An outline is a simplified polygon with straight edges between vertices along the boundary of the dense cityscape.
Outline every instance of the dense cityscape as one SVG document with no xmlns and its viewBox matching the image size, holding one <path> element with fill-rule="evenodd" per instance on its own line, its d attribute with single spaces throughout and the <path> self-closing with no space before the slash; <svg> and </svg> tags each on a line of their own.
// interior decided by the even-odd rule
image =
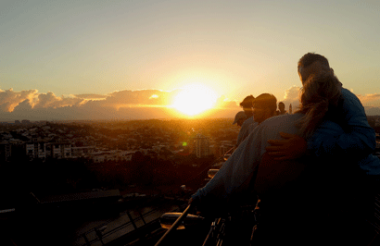
<svg viewBox="0 0 380 246">
<path fill-rule="evenodd" d="M 160 166 L 168 172 L 170 168 L 187 171 L 185 167 L 196 169 L 200 167 L 202 160 L 207 159 L 209 162 L 221 156 L 227 151 L 234 146 L 239 128 L 231 123 L 231 119 L 220 119 L 218 120 L 169 120 L 165 121 L 157 120 L 135 121 L 75 122 L 60 123 L 50 122 L 32 122 L 26 121 L 11 123 L 2 123 L 0 137 L 0 155 L 2 162 L 1 168 L 6 168 L 10 170 L 16 166 L 26 166 L 31 169 L 37 169 L 42 166 L 46 166 L 50 169 L 60 166 L 62 168 L 73 168 L 91 170 L 91 174 L 97 177 L 99 187 L 94 184 L 94 188 L 81 177 L 73 178 L 66 177 L 65 186 L 77 190 L 81 188 L 90 189 L 105 187 L 110 188 L 116 183 L 121 184 L 133 185 L 133 181 L 137 175 L 140 183 L 152 176 L 148 172 L 160 172 Z M 42 189 L 35 192 L 47 195 L 52 193 Z M 138 175 L 133 170 L 143 172 Z M 158 179 L 159 174 L 155 174 L 154 179 Z M 156 188 L 160 182 L 154 182 Z M 146 185 L 154 181 L 146 181 Z M 39 171 L 47 174 L 43 169 Z M 59 189 L 52 192 L 57 193 Z M 57 173 L 62 172 L 56 169 Z M 73 174 L 78 172 L 68 172 Z"/>
<path fill-rule="evenodd" d="M 102 196 L 101 192 L 115 193 L 117 197 L 129 198 L 138 196 L 143 197 L 170 197 L 186 200 L 200 185 L 204 184 L 208 169 L 213 165 L 221 165 L 227 152 L 235 146 L 239 127 L 232 124 L 233 119 L 213 119 L 207 120 L 192 119 L 172 120 L 101 121 L 33 122 L 26 120 L 11 122 L 4 122 L 0 124 L 1 191 L 3 199 L 1 205 L 2 212 L 17 207 L 29 207 L 34 204 L 56 204 L 61 207 L 63 201 L 74 201 L 70 194 L 91 194 L 98 198 Z M 80 225 L 73 222 L 68 243 L 77 240 L 77 245 L 83 245 L 76 234 Z M 369 115 L 368 120 L 379 136 L 380 128 L 380 117 Z M 107 211 L 120 212 L 126 208 L 119 205 L 115 207 L 110 207 Z M 94 212 L 86 206 L 87 220 L 94 216 Z M 377 137 L 377 155 L 380 156 L 380 137 Z"/>
<path fill-rule="evenodd" d="M 234 145 L 235 138 L 239 129 L 231 124 L 231 120 L 192 120 L 188 121 L 184 120 L 161 121 L 157 120 L 136 121 L 76 122 L 66 123 L 44 122 L 30 122 L 24 119 L 22 122 L 10 123 L 2 123 L 0 136 L 1 144 L 1 159 L 8 162 L 17 151 L 27 156 L 29 160 L 40 159 L 44 160 L 49 158 L 62 159 L 85 157 L 96 163 L 111 160 L 130 160 L 133 153 L 140 151 L 146 154 L 161 154 L 168 150 L 171 154 L 190 150 L 193 146 L 190 140 L 195 138 L 198 134 L 206 136 L 211 142 L 207 146 L 206 153 L 198 154 L 199 158 L 212 153 L 218 155 L 218 148 L 225 145 L 229 146 Z"/>
</svg>

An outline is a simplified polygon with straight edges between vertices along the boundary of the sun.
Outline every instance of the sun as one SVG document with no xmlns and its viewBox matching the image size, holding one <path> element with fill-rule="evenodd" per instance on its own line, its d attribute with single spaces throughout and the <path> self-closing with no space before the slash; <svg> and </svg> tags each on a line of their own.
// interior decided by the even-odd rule
<svg viewBox="0 0 380 246">
<path fill-rule="evenodd" d="M 213 107 L 216 103 L 217 97 L 214 91 L 206 86 L 200 85 L 190 85 L 183 88 L 175 98 L 172 106 L 179 111 L 190 116 L 193 116 Z"/>
</svg>

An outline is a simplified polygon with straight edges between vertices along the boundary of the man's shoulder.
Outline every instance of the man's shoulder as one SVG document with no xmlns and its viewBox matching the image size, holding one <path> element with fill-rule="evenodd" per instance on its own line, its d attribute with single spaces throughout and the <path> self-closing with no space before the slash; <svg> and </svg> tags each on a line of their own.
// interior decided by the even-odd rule
<svg viewBox="0 0 380 246">
<path fill-rule="evenodd" d="M 349 90 L 345 88 L 342 88 L 341 93 L 342 91 L 342 95 L 345 100 L 359 100 L 355 94 Z"/>
<path fill-rule="evenodd" d="M 255 122 L 253 118 L 254 117 L 250 117 L 244 121 L 242 125 L 242 127 L 243 129 L 243 125 L 245 127 L 247 127 Z"/>
<path fill-rule="evenodd" d="M 359 99 L 354 93 L 349 90 L 345 88 L 342 88 L 341 93 L 342 91 L 343 100 L 344 98 L 343 103 L 344 107 L 348 110 L 353 106 L 362 108 L 362 105 Z"/>
<path fill-rule="evenodd" d="M 296 120 L 297 120 L 303 116 L 301 113 L 297 113 L 293 114 L 284 114 L 276 116 L 269 118 L 262 123 L 270 124 L 282 122 L 292 122 Z"/>
<path fill-rule="evenodd" d="M 273 129 L 282 130 L 289 128 L 289 127 L 292 128 L 294 127 L 296 122 L 304 115 L 300 113 L 296 113 L 294 114 L 286 114 L 272 117 L 267 119 L 259 125 L 260 127 L 265 128 Z"/>
<path fill-rule="evenodd" d="M 272 117 L 267 119 L 258 125 L 254 130 L 257 134 L 263 136 L 263 139 L 281 139 L 279 132 L 285 132 L 291 134 L 298 134 L 298 128 L 296 124 L 299 119 L 303 116 L 303 114 L 297 113 L 293 114 L 286 114 Z"/>
</svg>

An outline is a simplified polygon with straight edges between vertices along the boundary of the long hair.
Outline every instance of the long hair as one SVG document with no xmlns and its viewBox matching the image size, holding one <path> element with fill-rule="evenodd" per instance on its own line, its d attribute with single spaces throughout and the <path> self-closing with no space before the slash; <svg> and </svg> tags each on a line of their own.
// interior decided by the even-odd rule
<svg viewBox="0 0 380 246">
<path fill-rule="evenodd" d="M 307 138 L 311 136 L 318 125 L 328 116 L 334 116 L 337 112 L 339 115 L 339 107 L 342 102 L 341 88 L 341 84 L 338 79 L 334 76 L 333 72 L 323 72 L 316 74 L 312 74 L 305 82 L 302 91 L 300 100 L 301 102 L 301 109 L 297 112 L 303 113 L 304 115 L 297 124 L 300 128 L 300 133 L 302 137 Z"/>
</svg>

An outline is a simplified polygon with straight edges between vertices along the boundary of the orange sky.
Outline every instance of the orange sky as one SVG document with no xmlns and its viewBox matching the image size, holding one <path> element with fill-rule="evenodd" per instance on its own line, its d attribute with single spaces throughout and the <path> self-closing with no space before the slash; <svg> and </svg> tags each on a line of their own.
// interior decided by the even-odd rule
<svg viewBox="0 0 380 246">
<path fill-rule="evenodd" d="M 287 105 L 297 103 L 298 90 L 301 85 L 297 73 L 297 62 L 302 55 L 308 52 L 316 52 L 326 56 L 343 86 L 358 95 L 369 114 L 380 114 L 380 50 L 377 46 L 380 42 L 380 2 L 371 0 L 305 1 L 292 0 L 286 1 L 233 1 L 221 0 L 199 1 L 155 1 L 151 0 L 135 1 L 19 1 L 5 0 L 0 2 L 0 32 L 2 36 L 0 48 L 0 118 L 5 119 L 25 118 L 39 115 L 41 120 L 58 117 L 76 118 L 79 111 L 85 117 L 102 117 L 99 113 L 106 108 L 120 109 L 144 105 L 155 106 L 170 106 L 179 91 L 193 84 L 205 86 L 215 92 L 218 101 L 224 101 L 216 106 L 240 109 L 235 105 L 249 94 L 256 96 L 265 92 L 271 93 Z M 143 117 L 157 117 L 155 112 L 148 108 Z M 134 114 L 122 115 L 118 110 L 111 114 L 120 117 L 129 117 Z M 160 91 L 158 98 L 152 98 L 152 90 Z M 104 117 L 109 117 L 110 112 L 104 111 Z M 233 117 L 233 111 L 225 116 Z M 198 95 L 193 100 L 200 100 Z M 35 112 L 29 116 L 28 111 Z"/>
</svg>

